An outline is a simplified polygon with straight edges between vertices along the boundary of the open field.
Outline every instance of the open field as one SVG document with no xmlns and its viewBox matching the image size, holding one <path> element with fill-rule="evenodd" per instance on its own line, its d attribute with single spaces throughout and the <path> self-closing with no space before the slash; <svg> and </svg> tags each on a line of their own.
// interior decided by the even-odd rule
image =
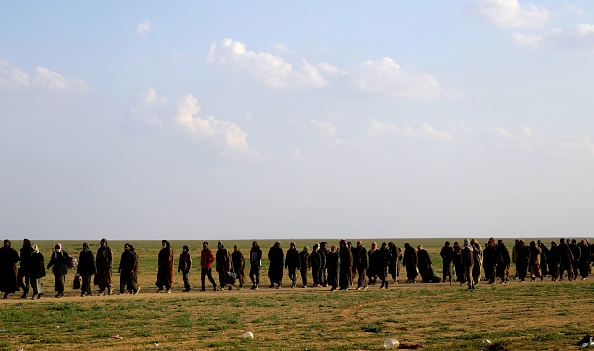
<svg viewBox="0 0 594 351">
<path fill-rule="evenodd" d="M 246 289 L 240 291 L 198 292 L 200 281 L 198 266 L 191 278 L 195 289 L 189 293 L 182 293 L 181 275 L 177 274 L 172 294 L 155 294 L 156 256 L 161 244 L 157 241 L 132 242 L 141 258 L 140 276 L 141 292 L 137 295 L 79 297 L 77 291 L 67 290 L 64 299 L 53 298 L 53 277 L 50 271 L 44 281 L 45 297 L 36 301 L 18 299 L 18 293 L 0 303 L 0 350 L 76 350 L 181 349 L 244 350 L 382 350 L 383 340 L 390 336 L 403 342 L 424 344 L 427 350 L 478 350 L 484 347 L 483 339 L 503 343 L 509 350 L 563 350 L 580 349 L 575 345 L 585 334 L 594 332 L 594 322 L 592 318 L 594 284 L 590 281 L 552 282 L 521 283 L 512 280 L 508 285 L 487 285 L 481 282 L 473 292 L 454 284 L 408 284 L 391 285 L 389 290 L 379 290 L 379 286 L 371 286 L 368 291 L 357 292 L 353 290 L 330 292 L 328 288 L 267 289 L 267 260 L 263 261 L 262 288 L 256 292 Z M 408 240 L 412 246 L 422 243 L 429 252 L 437 270 L 442 271 L 438 253 L 444 239 Z M 171 241 L 174 252 L 178 257 L 183 244 L 189 244 L 197 267 L 201 241 Z M 116 257 L 115 271 L 124 241 L 110 241 Z M 72 254 L 78 251 L 82 242 L 63 242 L 65 250 Z M 247 257 L 250 241 L 228 241 L 227 248 L 238 243 Z M 47 260 L 53 243 L 38 241 Z M 244 331 L 252 331 L 256 337 L 250 341 L 241 340 Z M 261 241 L 264 257 L 273 241 Z M 313 240 L 297 240 L 299 250 L 303 245 L 313 246 Z M 394 240 L 398 247 L 402 247 L 405 240 Z M 98 241 L 89 244 L 95 252 Z M 112 335 L 121 335 L 122 340 L 114 339 Z M 15 241 L 12 246 L 16 249 L 21 245 Z M 288 278 L 285 273 L 284 285 L 288 286 Z M 511 250 L 512 240 L 505 240 Z M 369 248 L 370 240 L 365 240 L 365 246 Z M 114 282 L 120 281 L 116 272 Z M 286 239 L 282 247 L 289 247 Z"/>
</svg>

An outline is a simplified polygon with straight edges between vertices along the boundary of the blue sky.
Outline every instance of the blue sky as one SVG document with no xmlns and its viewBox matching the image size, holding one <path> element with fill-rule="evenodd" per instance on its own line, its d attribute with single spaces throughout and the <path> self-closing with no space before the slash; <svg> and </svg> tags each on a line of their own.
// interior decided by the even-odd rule
<svg viewBox="0 0 594 351">
<path fill-rule="evenodd" d="M 594 78 L 594 6 L 588 1 L 467 0 L 443 2 L 381 1 L 365 4 L 353 2 L 241 3 L 179 1 L 172 4 L 139 2 L 53 3 L 0 2 L 0 232 L 9 239 L 34 238 L 227 239 L 345 237 L 480 237 L 589 236 L 594 220 L 591 214 L 594 191 L 594 129 L 592 89 Z"/>
</svg>

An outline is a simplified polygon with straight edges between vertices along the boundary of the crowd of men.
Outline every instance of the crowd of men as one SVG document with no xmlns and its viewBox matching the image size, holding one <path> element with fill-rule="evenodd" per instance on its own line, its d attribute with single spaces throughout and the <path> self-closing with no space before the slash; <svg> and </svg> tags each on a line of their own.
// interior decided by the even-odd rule
<svg viewBox="0 0 594 351">
<path fill-rule="evenodd" d="M 311 252 L 306 245 L 300 252 L 292 242 L 286 253 L 278 240 L 268 251 L 268 268 L 269 288 L 281 289 L 285 268 L 292 288 L 296 288 L 301 277 L 301 287 L 328 287 L 332 290 L 347 290 L 356 286 L 356 290 L 365 290 L 381 281 L 380 290 L 398 282 L 400 266 L 405 267 L 406 283 L 416 283 L 419 276 L 424 283 L 449 282 L 456 281 L 472 290 L 481 279 L 492 285 L 498 278 L 502 284 L 507 283 L 511 264 L 515 265 L 515 279 L 524 282 L 529 275 L 532 281 L 549 276 L 554 280 L 586 278 L 590 275 L 594 249 L 585 239 L 581 241 L 560 239 L 559 244 L 552 240 L 550 248 L 540 241 L 532 241 L 527 246 L 524 240 L 516 240 L 511 254 L 502 240 L 490 238 L 483 248 L 475 239 L 465 239 L 462 245 L 455 241 L 452 247 L 447 240 L 440 252 L 443 268 L 441 277 L 434 271 L 429 253 L 420 245 L 415 248 L 405 242 L 403 253 L 393 242 L 383 243 L 378 247 L 374 241 L 369 250 L 364 247 L 362 241 L 358 241 L 355 246 L 345 240 L 340 240 L 339 245 L 330 247 L 326 241 L 314 244 Z M 22 291 L 22 298 L 27 298 L 31 288 L 33 300 L 43 297 L 41 280 L 46 274 L 46 269 L 52 269 L 56 298 L 64 296 L 66 273 L 76 268 L 75 282 L 80 285 L 81 296 L 92 296 L 91 281 L 97 286 L 99 295 L 112 295 L 112 271 L 114 264 L 114 255 L 106 239 L 102 239 L 96 254 L 90 251 L 88 243 L 83 244 L 77 260 L 62 249 L 62 244 L 56 244 L 47 265 L 39 248 L 25 238 L 20 253 L 11 247 L 11 241 L 6 239 L 0 253 L 0 292 L 4 293 L 3 298 L 7 299 L 9 294 Z M 206 278 L 210 282 L 214 291 L 234 288 L 243 289 L 246 279 L 246 259 L 237 244 L 232 251 L 227 249 L 222 241 L 218 241 L 216 255 L 209 247 L 208 242 L 204 242 L 200 257 L 201 279 L 201 292 L 206 290 Z M 141 288 L 138 281 L 139 259 L 133 245 L 126 243 L 119 262 L 118 271 L 120 275 L 119 294 L 137 294 Z M 174 253 L 168 240 L 163 240 L 158 256 L 157 292 L 170 293 L 174 278 Z M 260 285 L 260 271 L 263 251 L 255 240 L 247 258 L 252 290 L 258 290 Z M 192 258 L 189 247 L 184 245 L 178 261 L 178 272 L 182 274 L 184 287 L 183 292 L 191 291 L 190 273 L 192 269 Z M 218 284 L 212 276 L 213 263 L 218 277 Z"/>
</svg>

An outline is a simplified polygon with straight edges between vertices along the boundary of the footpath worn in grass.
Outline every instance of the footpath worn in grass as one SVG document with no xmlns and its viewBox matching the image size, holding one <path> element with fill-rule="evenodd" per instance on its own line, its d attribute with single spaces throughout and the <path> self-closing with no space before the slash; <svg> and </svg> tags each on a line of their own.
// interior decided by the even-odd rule
<svg viewBox="0 0 594 351">
<path fill-rule="evenodd" d="M 78 291 L 67 290 L 65 298 L 53 298 L 53 278 L 50 271 L 44 281 L 45 297 L 39 300 L 20 300 L 17 294 L 0 302 L 0 350 L 115 350 L 144 349 L 250 350 L 381 350 L 386 338 L 391 337 L 403 342 L 424 344 L 427 350 L 480 350 L 485 346 L 483 339 L 503 343 L 509 350 L 562 350 L 581 349 L 576 344 L 585 334 L 594 332 L 594 322 L 592 318 L 594 284 L 588 281 L 550 282 L 521 283 L 512 280 L 507 285 L 478 283 L 476 291 L 470 291 L 454 283 L 400 285 L 391 285 L 389 290 L 379 289 L 379 284 L 360 292 L 354 290 L 330 292 L 328 288 L 268 289 L 267 262 L 262 271 L 262 288 L 256 292 L 246 289 L 239 291 L 199 292 L 199 270 L 195 270 L 192 279 L 195 289 L 189 293 L 181 293 L 182 283 L 178 273 L 172 294 L 155 294 L 156 255 L 160 247 L 158 242 L 134 242 L 141 257 L 141 292 L 137 295 L 79 297 Z M 419 241 L 427 246 L 436 266 L 440 266 L 437 256 L 441 240 L 432 245 Z M 116 268 L 123 242 L 110 243 L 115 250 Z M 197 242 L 191 248 L 198 266 L 199 247 Z M 244 331 L 254 332 L 254 340 L 242 340 Z M 175 242 L 174 248 L 177 257 L 183 242 Z M 64 248 L 73 248 L 79 243 L 67 242 Z M 248 246 L 245 242 L 241 245 L 247 257 Z M 120 280 L 116 272 L 114 284 Z M 114 335 L 122 336 L 123 340 L 115 339 Z M 263 246 L 265 255 L 269 246 Z M 288 287 L 286 273 L 284 281 Z"/>
</svg>

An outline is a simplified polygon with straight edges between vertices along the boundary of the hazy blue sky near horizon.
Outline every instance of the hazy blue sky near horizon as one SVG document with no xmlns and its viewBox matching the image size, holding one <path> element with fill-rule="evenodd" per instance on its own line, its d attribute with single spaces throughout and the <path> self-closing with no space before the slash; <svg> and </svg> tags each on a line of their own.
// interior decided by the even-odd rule
<svg viewBox="0 0 594 351">
<path fill-rule="evenodd" d="M 180 1 L 169 3 L 131 1 L 83 2 L 0 2 L 0 233 L 5 238 L 218 239 L 347 237 L 356 238 L 589 236 L 594 225 L 594 4 L 590 1 L 463 0 L 459 1 L 289 2 L 220 2 Z"/>
</svg>

